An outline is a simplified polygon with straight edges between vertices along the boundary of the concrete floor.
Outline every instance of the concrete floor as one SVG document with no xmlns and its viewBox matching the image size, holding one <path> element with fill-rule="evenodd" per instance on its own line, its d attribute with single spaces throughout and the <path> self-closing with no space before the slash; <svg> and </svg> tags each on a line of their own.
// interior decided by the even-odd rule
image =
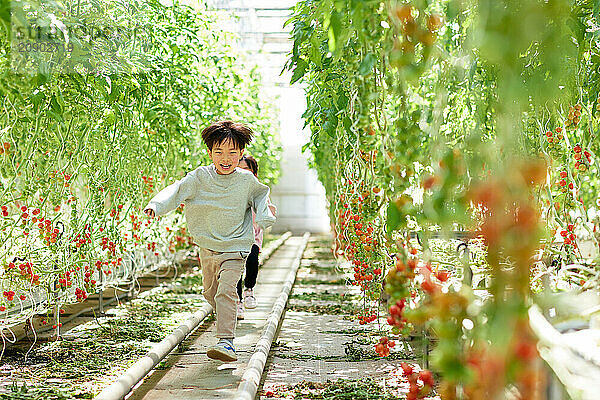
<svg viewBox="0 0 600 400">
<path fill-rule="evenodd" d="M 332 315 L 309 312 L 287 310 L 278 337 L 272 348 L 263 377 L 262 387 L 257 398 L 266 400 L 270 398 L 283 398 L 292 394 L 294 385 L 304 382 L 320 384 L 341 379 L 359 380 L 366 377 L 371 377 L 383 388 L 397 395 L 405 394 L 409 386 L 400 375 L 400 363 L 405 360 L 414 363 L 414 354 L 421 351 L 417 343 L 398 343 L 394 351 L 409 355 L 409 359 L 384 359 L 380 358 L 353 360 L 349 353 L 355 349 L 366 354 L 374 348 L 374 341 L 378 340 L 378 335 L 373 336 L 377 328 L 375 323 L 363 327 L 350 315 Z M 322 293 L 350 295 L 360 293 L 359 289 L 354 286 L 327 284 L 322 282 L 338 281 L 349 276 L 348 269 L 335 268 L 336 264 L 328 248 L 323 245 L 309 243 L 299 270 L 288 307 L 295 305 L 340 304 L 335 300 L 329 301 L 316 298 L 310 299 L 299 299 L 294 296 L 309 293 Z M 352 302 L 351 296 L 344 303 Z M 374 389 L 374 393 L 379 393 L 378 389 Z M 387 329 L 385 321 L 382 326 Z M 271 392 L 269 396 L 264 394 Z"/>
<path fill-rule="evenodd" d="M 238 354 L 238 361 L 233 363 L 223 363 L 206 358 L 206 348 L 215 343 L 215 327 L 213 322 L 203 324 L 183 342 L 181 346 L 164 361 L 165 369 L 154 370 L 134 391 L 128 398 L 133 400 L 196 399 L 226 399 L 234 397 L 248 361 L 253 354 L 254 346 L 262 334 L 265 323 L 275 301 L 279 294 L 302 239 L 301 237 L 292 237 L 273 254 L 260 269 L 255 291 L 258 302 L 258 308 L 246 311 L 246 318 L 238 322 L 236 336 L 234 343 Z"/>
</svg>

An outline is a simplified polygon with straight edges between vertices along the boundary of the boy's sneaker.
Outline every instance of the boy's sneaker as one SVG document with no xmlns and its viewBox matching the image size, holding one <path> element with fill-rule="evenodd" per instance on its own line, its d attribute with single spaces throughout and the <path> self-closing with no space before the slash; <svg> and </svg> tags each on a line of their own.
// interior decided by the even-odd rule
<svg viewBox="0 0 600 400">
<path fill-rule="evenodd" d="M 238 320 L 242 320 L 245 318 L 244 311 L 244 306 L 242 302 L 240 301 L 238 301 L 237 308 L 237 318 Z"/>
<path fill-rule="evenodd" d="M 249 309 L 253 309 L 257 307 L 257 302 L 253 292 L 253 289 L 245 289 L 244 292 L 244 302 L 245 308 Z"/>
<path fill-rule="evenodd" d="M 237 357 L 234 346 L 231 340 L 221 338 L 218 343 L 210 347 L 210 348 L 207 352 L 207 356 L 212 359 L 219 360 L 225 362 L 230 362 L 237 361 Z"/>
</svg>

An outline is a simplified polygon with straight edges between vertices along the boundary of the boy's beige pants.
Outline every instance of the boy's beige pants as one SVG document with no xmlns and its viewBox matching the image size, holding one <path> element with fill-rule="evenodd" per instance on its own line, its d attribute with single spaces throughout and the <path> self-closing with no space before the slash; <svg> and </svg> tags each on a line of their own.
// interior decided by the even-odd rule
<svg viewBox="0 0 600 400">
<path fill-rule="evenodd" d="M 238 299 L 236 287 L 238 282 L 242 275 L 245 265 L 245 260 L 248 255 L 248 252 L 217 252 L 206 249 L 200 249 L 200 262 L 202 270 L 203 282 L 203 294 L 206 299 L 212 306 L 216 316 L 217 338 L 233 338 L 235 335 L 235 329 L 237 318 L 237 303 Z"/>
</svg>

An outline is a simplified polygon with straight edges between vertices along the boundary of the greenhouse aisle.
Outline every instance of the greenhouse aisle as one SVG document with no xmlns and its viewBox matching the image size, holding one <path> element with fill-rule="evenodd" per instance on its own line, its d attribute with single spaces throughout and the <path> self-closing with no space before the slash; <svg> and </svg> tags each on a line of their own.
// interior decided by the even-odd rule
<svg viewBox="0 0 600 400">
<path fill-rule="evenodd" d="M 345 284 L 353 277 L 350 264 L 334 259 L 331 250 L 331 237 L 326 235 L 312 236 L 306 248 L 276 341 L 272 346 L 261 384 L 260 399 L 275 398 L 286 398 L 291 394 L 301 394 L 301 398 L 336 398 L 336 393 L 346 399 L 362 398 L 365 393 L 375 393 L 374 388 L 381 388 L 379 393 L 386 393 L 392 398 L 404 398 L 408 390 L 400 372 L 403 362 L 409 363 L 416 368 L 422 354 L 419 344 L 410 340 L 400 341 L 386 358 L 375 354 L 374 347 L 384 333 L 378 329 L 378 324 L 361 325 L 356 318 L 360 318 L 362 297 L 360 288 Z M 386 327 L 385 321 L 381 321 L 381 326 Z"/>
<path fill-rule="evenodd" d="M 235 343 L 239 360 L 233 363 L 224 363 L 207 359 L 206 349 L 215 342 L 215 327 L 213 323 L 203 325 L 187 339 L 177 351 L 169 356 L 164 363 L 164 369 L 154 370 L 139 387 L 135 388 L 129 399 L 146 400 L 172 398 L 181 399 L 219 399 L 234 398 L 238 387 L 249 360 L 253 353 L 254 347 L 262 333 L 268 316 L 287 276 L 291 265 L 302 243 L 302 237 L 295 236 L 288 239 L 265 263 L 259 271 L 258 282 L 255 290 L 259 306 L 253 310 L 246 310 L 245 319 L 238 322 Z"/>
</svg>

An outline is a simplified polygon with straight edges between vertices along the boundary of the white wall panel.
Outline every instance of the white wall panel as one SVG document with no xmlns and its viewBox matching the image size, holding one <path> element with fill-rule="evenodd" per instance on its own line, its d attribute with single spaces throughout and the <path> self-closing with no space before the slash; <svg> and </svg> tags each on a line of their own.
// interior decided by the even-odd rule
<svg viewBox="0 0 600 400">
<path fill-rule="evenodd" d="M 304 122 L 301 117 L 306 107 L 306 101 L 303 90 L 299 85 L 289 86 L 291 72 L 280 74 L 292 45 L 289 35 L 292 26 L 282 27 L 290 14 L 290 7 L 296 4 L 296 0 L 209 0 L 209 6 L 231 12 L 235 17 L 229 20 L 229 29 L 233 29 L 239 36 L 238 45 L 251 53 L 250 59 L 257 62 L 263 79 L 264 93 L 275 102 L 279 110 L 280 139 L 284 149 L 282 157 L 282 174 L 278 184 L 272 188 L 271 199 L 278 208 L 278 219 L 273 228 L 274 233 L 289 230 L 296 231 L 326 232 L 330 229 L 326 206 L 325 192 L 314 171 L 309 169 L 307 165 L 308 154 L 302 154 L 301 149 L 310 137 L 310 132 L 303 130 Z M 198 0 L 187 0 L 191 4 Z"/>
</svg>

